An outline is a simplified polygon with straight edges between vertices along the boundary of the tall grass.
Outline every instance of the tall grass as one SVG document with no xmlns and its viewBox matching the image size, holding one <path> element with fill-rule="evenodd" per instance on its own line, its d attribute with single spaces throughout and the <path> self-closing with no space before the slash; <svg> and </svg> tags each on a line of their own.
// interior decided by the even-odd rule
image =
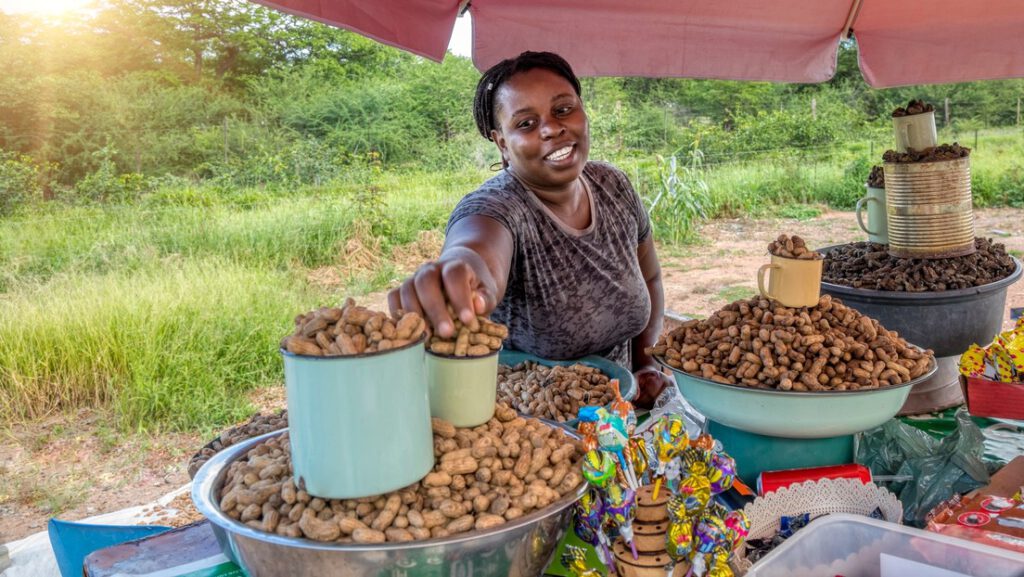
<svg viewBox="0 0 1024 577">
<path fill-rule="evenodd" d="M 131 272 L 62 275 L 44 284 L 23 287 L 0 300 L 0 413 L 11 418 L 27 418 L 82 406 L 114 405 L 124 427 L 147 427 L 160 424 L 181 428 L 226 422 L 243 416 L 247 409 L 242 393 L 254 387 L 280 381 L 280 364 L 276 350 L 278 341 L 290 331 L 291 320 L 297 311 L 306 310 L 330 298 L 306 288 L 288 273 L 248 267 L 222 258 L 189 261 L 166 259 Z"/>
</svg>

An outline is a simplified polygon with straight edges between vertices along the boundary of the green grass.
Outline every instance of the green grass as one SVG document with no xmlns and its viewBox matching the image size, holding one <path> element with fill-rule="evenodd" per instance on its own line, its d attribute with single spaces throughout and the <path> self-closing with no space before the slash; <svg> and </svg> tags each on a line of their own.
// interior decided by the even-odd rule
<svg viewBox="0 0 1024 577">
<path fill-rule="evenodd" d="M 727 302 L 731 302 L 742 299 L 748 299 L 754 296 L 757 292 L 754 288 L 743 286 L 730 286 L 721 290 L 716 294 L 717 298 L 721 299 Z"/>
<path fill-rule="evenodd" d="M 167 260 L 127 273 L 65 275 L 35 287 L 26 287 L 5 296 L 0 305 L 0 412 L 8 418 L 31 418 L 76 407 L 113 405 L 122 427 L 141 428 L 163 425 L 181 429 L 236 420 L 250 411 L 243 394 L 246 390 L 282 379 L 276 343 L 290 331 L 293 316 L 338 296 L 313 293 L 289 273 L 249 268 L 220 258 L 190 262 Z"/>
</svg>

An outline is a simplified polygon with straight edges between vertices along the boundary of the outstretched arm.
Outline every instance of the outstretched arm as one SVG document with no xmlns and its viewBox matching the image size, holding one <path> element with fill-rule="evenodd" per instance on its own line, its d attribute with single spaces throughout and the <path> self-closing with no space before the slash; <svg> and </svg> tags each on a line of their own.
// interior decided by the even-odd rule
<svg viewBox="0 0 1024 577">
<path fill-rule="evenodd" d="M 400 309 L 419 313 L 428 318 L 438 335 L 447 338 L 454 336 L 454 325 L 445 305 L 450 302 L 455 312 L 464 323 L 470 323 L 474 315 L 488 315 L 502 298 L 506 289 L 513 251 L 513 239 L 511 233 L 494 219 L 484 216 L 470 216 L 460 220 L 451 226 L 440 256 L 436 261 L 425 263 L 399 286 L 389 292 L 388 299 L 392 313 Z"/>
</svg>

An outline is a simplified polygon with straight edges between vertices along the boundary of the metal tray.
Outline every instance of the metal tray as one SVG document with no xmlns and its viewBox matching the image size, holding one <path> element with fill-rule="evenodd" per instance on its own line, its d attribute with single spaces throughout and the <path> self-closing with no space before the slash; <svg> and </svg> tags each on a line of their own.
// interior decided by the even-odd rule
<svg viewBox="0 0 1024 577">
<path fill-rule="evenodd" d="M 226 448 L 208 461 L 195 476 L 192 489 L 192 498 L 198 510 L 209 519 L 224 553 L 251 577 L 307 576 L 312 577 L 405 577 L 411 575 L 435 577 L 450 576 L 496 577 L 510 575 L 532 577 L 541 574 L 568 527 L 572 506 L 587 488 L 584 482 L 575 493 L 568 494 L 546 508 L 491 530 L 461 534 L 451 537 L 412 542 L 374 545 L 331 544 L 270 534 L 249 527 L 227 516 L 220 511 L 216 496 L 224 482 L 229 466 L 258 444 L 284 433 L 287 429 L 260 436 Z"/>
</svg>

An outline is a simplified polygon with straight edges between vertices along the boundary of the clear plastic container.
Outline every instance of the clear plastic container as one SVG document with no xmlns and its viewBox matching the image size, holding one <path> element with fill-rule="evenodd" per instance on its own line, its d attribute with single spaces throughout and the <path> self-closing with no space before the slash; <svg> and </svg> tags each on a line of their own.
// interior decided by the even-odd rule
<svg viewBox="0 0 1024 577">
<path fill-rule="evenodd" d="M 747 573 L 747 577 L 903 577 L 907 576 L 924 577 L 1024 577 L 1024 555 L 934 533 L 849 514 L 834 514 L 815 520 L 761 560 Z"/>
</svg>

